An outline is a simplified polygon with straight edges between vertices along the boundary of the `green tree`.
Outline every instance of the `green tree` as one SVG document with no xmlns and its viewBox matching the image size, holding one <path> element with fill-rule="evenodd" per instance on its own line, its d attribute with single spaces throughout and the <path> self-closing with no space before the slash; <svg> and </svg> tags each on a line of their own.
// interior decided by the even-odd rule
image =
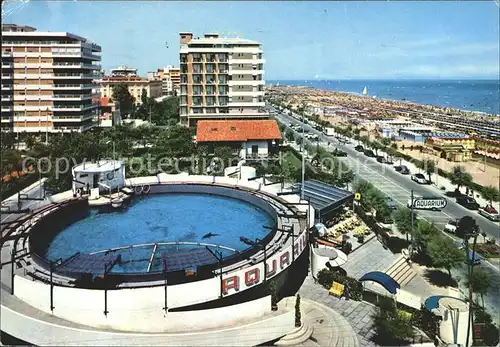
<svg viewBox="0 0 500 347">
<path fill-rule="evenodd" d="M 489 201 L 490 205 L 492 205 L 494 200 L 496 202 L 500 201 L 500 193 L 499 189 L 493 186 L 487 186 L 482 188 L 481 193 L 482 197 L 486 200 Z"/>
<path fill-rule="evenodd" d="M 285 134 L 285 138 L 289 141 L 291 142 L 294 141 L 295 136 L 294 135 L 293 131 L 289 130 L 286 130 Z"/>
<path fill-rule="evenodd" d="M 390 145 L 392 141 L 391 140 L 391 139 L 386 137 L 386 138 L 381 139 L 381 142 L 385 147 Z"/>
<path fill-rule="evenodd" d="M 433 264 L 437 267 L 444 268 L 448 271 L 449 276 L 451 277 L 451 268 L 456 267 L 465 261 L 465 257 L 462 251 L 458 249 L 453 240 L 438 234 L 435 234 L 430 240 L 427 245 L 427 250 L 428 254 L 432 260 Z"/>
<path fill-rule="evenodd" d="M 407 239 L 408 239 L 408 235 L 411 231 L 411 212 L 409 208 L 405 207 L 400 207 L 393 213 L 394 221 L 399 232 L 400 232 L 407 235 Z"/>
<path fill-rule="evenodd" d="M 425 171 L 428 176 L 429 182 L 433 182 L 431 180 L 431 176 L 434 172 L 435 174 L 436 167 L 436 163 L 434 160 L 428 159 L 423 161 L 418 162 L 418 167 L 423 170 Z"/>
<path fill-rule="evenodd" d="M 457 189 L 460 189 L 460 187 L 465 186 L 469 186 L 472 181 L 472 177 L 470 173 L 466 172 L 465 168 L 461 166 L 454 166 L 450 178 L 451 183 L 455 185 L 457 185 Z"/>
<path fill-rule="evenodd" d="M 115 103 L 118 103 L 119 108 L 123 118 L 125 118 L 133 113 L 134 109 L 135 98 L 129 93 L 128 87 L 125 83 L 121 83 L 116 85 L 112 87 L 112 98 Z"/>
<path fill-rule="evenodd" d="M 148 105 L 148 100 L 149 102 L 148 98 L 147 91 L 144 87 L 141 92 L 141 100 L 142 106 L 143 104 L 146 108 Z"/>
<path fill-rule="evenodd" d="M 484 309 L 484 295 L 486 295 L 489 289 L 492 285 L 492 279 L 489 273 L 480 268 L 476 268 L 472 273 L 472 277 L 469 277 L 469 272 L 466 285 L 472 284 L 473 293 L 474 292 L 480 295 L 482 303 Z"/>
<path fill-rule="evenodd" d="M 380 343 L 386 345 L 395 345 L 402 341 L 409 339 L 413 337 L 413 328 L 411 322 L 411 317 L 403 312 L 397 310 L 393 304 L 387 303 L 389 304 L 381 305 L 380 310 L 373 315 L 375 330 Z"/>
<path fill-rule="evenodd" d="M 416 249 L 421 253 L 427 253 L 427 247 L 433 237 L 439 234 L 439 230 L 435 226 L 435 225 L 424 220 L 417 220 L 415 224 L 414 232 L 415 244 Z"/>
<path fill-rule="evenodd" d="M 456 230 L 455 233 L 458 237 L 463 239 L 467 234 L 472 234 L 478 232 L 479 228 L 474 218 L 470 216 L 465 216 L 460 219 Z"/>
<path fill-rule="evenodd" d="M 0 131 L 0 143 L 2 151 L 10 149 L 14 149 L 16 141 L 15 136 L 15 134 L 9 131 L 2 131 L 4 130 Z"/>
</svg>

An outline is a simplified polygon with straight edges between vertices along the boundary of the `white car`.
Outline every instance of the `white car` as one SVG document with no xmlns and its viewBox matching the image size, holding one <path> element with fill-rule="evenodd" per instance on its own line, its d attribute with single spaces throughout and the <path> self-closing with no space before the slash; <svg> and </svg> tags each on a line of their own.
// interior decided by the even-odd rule
<svg viewBox="0 0 500 347">
<path fill-rule="evenodd" d="M 457 220 L 449 220 L 447 224 L 444 226 L 444 230 L 447 232 L 451 233 L 455 233 L 457 228 L 458 223 Z"/>
<path fill-rule="evenodd" d="M 422 173 L 418 173 L 413 175 L 412 174 L 411 179 L 414 181 L 420 184 L 427 184 L 428 182 L 424 175 Z"/>
</svg>

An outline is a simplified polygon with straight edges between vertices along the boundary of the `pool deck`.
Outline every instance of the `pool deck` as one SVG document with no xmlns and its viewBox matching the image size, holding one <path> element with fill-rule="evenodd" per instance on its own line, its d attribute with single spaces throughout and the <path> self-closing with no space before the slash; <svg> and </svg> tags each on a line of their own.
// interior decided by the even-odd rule
<svg viewBox="0 0 500 347">
<path fill-rule="evenodd" d="M 235 326 L 225 326 L 221 329 L 215 329 L 196 332 L 191 331 L 183 333 L 145 333 L 117 331 L 110 328 L 100 329 L 68 321 L 36 308 L 10 294 L 11 264 L 1 267 L 1 310 L 2 315 L 1 326 L 3 330 L 37 345 L 58 345 L 62 344 L 79 345 L 170 345 L 204 345 L 208 339 L 218 345 L 255 345 L 283 335 L 293 329 L 293 310 L 281 309 L 276 313 L 268 313 L 254 322 L 237 322 Z M 291 238 L 287 235 L 278 243 L 270 243 L 268 251 L 291 246 Z M 2 263 L 10 262 L 10 251 L 12 246 L 9 241 L 3 246 L 1 254 Z M 261 261 L 264 255 L 261 251 L 248 260 L 246 266 L 250 265 L 255 261 Z M 270 197 L 281 187 L 272 189 L 268 186 L 261 192 Z M 17 277 L 25 277 L 24 268 L 16 265 L 14 270 Z M 292 219 L 284 217 L 279 227 L 294 224 Z M 224 272 L 246 265 L 242 264 L 235 264 L 224 269 Z M 306 223 L 297 221 L 300 231 Z M 175 313 L 166 314 L 170 317 Z M 231 182 L 226 182 L 229 187 Z M 159 184 L 155 182 L 149 184 Z"/>
</svg>

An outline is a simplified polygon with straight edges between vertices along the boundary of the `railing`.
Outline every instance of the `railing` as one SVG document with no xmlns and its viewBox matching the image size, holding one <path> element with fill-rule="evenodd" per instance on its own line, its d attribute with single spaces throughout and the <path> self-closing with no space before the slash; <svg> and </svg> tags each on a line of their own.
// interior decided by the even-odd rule
<svg viewBox="0 0 500 347">
<path fill-rule="evenodd" d="M 55 83 L 54 88 L 69 88 L 76 87 L 87 88 L 91 88 L 96 87 L 92 84 L 56 84 Z"/>
<path fill-rule="evenodd" d="M 11 40 L 13 41 L 3 41 L 4 46 L 5 45 L 26 44 L 71 44 L 79 45 L 80 44 L 79 42 L 69 41 L 17 41 Z"/>
</svg>

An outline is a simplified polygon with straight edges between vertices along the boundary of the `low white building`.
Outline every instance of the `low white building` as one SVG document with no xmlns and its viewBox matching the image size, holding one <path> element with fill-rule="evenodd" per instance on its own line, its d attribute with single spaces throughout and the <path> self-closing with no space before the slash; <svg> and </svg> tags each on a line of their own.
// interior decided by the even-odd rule
<svg viewBox="0 0 500 347">
<path fill-rule="evenodd" d="M 277 153 L 279 148 L 279 142 L 282 137 L 276 120 L 231 120 L 217 121 L 207 120 L 205 121 L 198 121 L 197 126 L 196 142 L 200 145 L 207 145 L 209 148 L 209 152 L 212 152 L 216 146 L 228 146 L 233 148 L 235 154 L 239 155 L 243 159 L 249 160 L 256 159 L 265 159 Z"/>
<path fill-rule="evenodd" d="M 97 162 L 84 162 L 75 166 L 72 168 L 73 184 L 72 188 L 74 194 L 77 194 L 80 189 L 81 192 L 98 188 L 100 192 L 107 193 L 111 190 L 115 191 L 125 187 L 125 166 L 123 162 L 116 160 L 101 160 Z"/>
</svg>

